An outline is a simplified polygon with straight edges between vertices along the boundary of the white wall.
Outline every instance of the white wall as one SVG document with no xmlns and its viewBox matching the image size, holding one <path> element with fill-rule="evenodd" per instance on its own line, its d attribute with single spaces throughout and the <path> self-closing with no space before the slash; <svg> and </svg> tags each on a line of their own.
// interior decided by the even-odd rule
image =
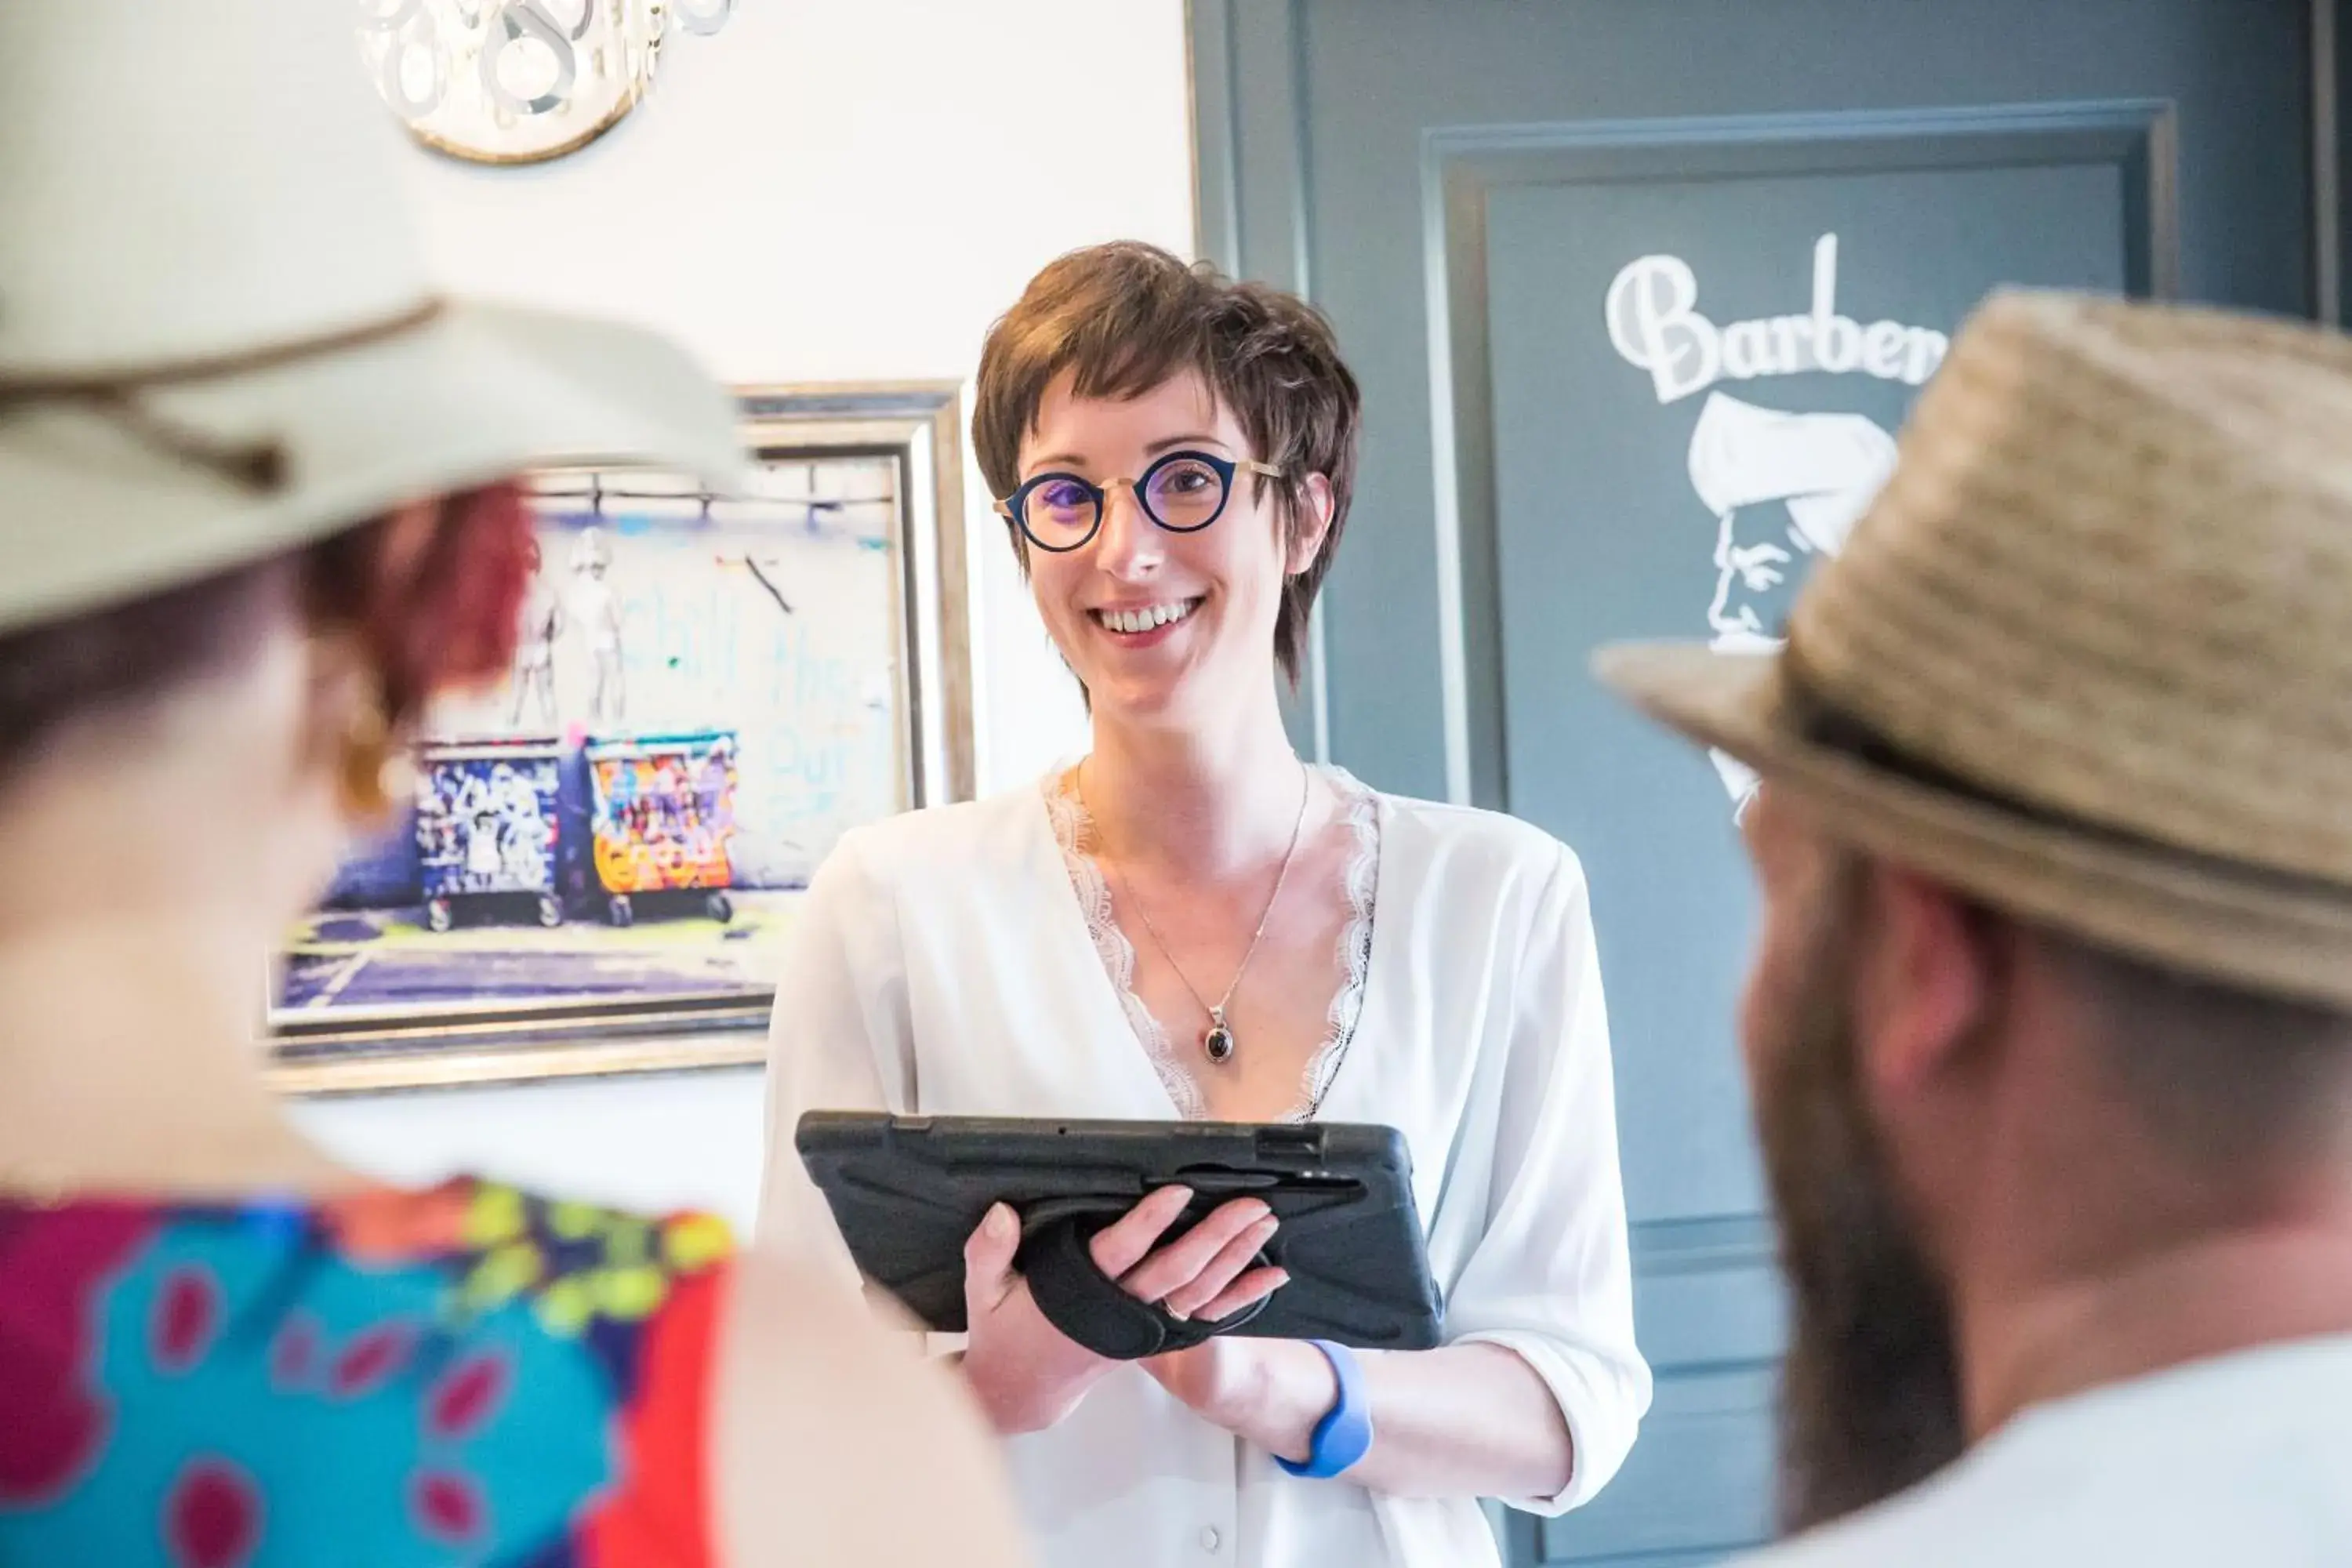
<svg viewBox="0 0 2352 1568">
<path fill-rule="evenodd" d="M 672 331 L 731 383 L 971 378 L 984 329 L 1041 264 L 1069 247 L 1112 237 L 1141 237 L 1189 255 L 1193 246 L 1183 0 L 742 0 L 719 35 L 673 38 L 652 97 L 601 142 L 565 160 L 520 171 L 479 169 L 418 153 L 413 184 L 430 254 L 452 289 L 637 318 Z M 461 1166 L 635 1205 L 709 1205 L 749 1224 L 761 1158 L 760 1075 L 740 1072 L 308 1102 L 302 1120 L 349 1158 L 400 1180 L 421 1180 Z M 980 781 L 984 791 L 1031 777 L 1084 744 L 1084 719 L 1072 684 L 1047 645 L 974 468 L 967 476 Z"/>
</svg>

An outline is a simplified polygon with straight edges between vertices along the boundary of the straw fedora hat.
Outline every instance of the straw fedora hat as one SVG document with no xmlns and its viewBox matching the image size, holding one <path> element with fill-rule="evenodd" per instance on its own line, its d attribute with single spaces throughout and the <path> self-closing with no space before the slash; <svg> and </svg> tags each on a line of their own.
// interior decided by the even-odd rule
<svg viewBox="0 0 2352 1568">
<path fill-rule="evenodd" d="M 348 0 L 0 0 L 0 634 L 279 552 L 412 500 L 490 482 L 541 462 L 583 458 L 661 459 L 719 480 L 735 474 L 738 452 L 724 396 L 683 353 L 635 329 L 442 297 L 426 275 L 394 161 L 411 155 L 360 71 Z"/>
<path fill-rule="evenodd" d="M 1827 831 L 2017 914 L 2177 969 L 2271 993 L 2352 1006 L 2352 340 L 2285 321 L 2069 295 L 1996 294 L 1965 326 L 1905 427 L 1891 480 L 1798 599 L 1784 651 L 1731 658 L 1684 645 L 1604 648 L 1595 664 L 1603 681 L 1678 731 L 1732 754 L 1815 808 Z"/>
</svg>

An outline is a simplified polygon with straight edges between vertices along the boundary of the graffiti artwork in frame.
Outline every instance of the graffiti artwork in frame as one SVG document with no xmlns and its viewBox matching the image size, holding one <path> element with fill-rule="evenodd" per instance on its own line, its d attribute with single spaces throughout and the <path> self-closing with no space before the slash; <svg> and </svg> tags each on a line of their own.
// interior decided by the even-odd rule
<svg viewBox="0 0 2352 1568">
<path fill-rule="evenodd" d="M 437 703 L 416 746 L 415 798 L 380 835 L 351 847 L 326 898 L 292 935 L 270 970 L 268 1015 L 276 1076 L 289 1092 L 336 1092 L 723 1065 L 757 1060 L 774 994 L 777 952 L 809 877 L 845 830 L 897 812 L 971 795 L 972 750 L 957 391 L 951 384 L 748 389 L 739 394 L 748 473 L 725 494 L 658 468 L 585 464 L 530 475 L 538 556 L 513 668 L 502 682 Z"/>
</svg>

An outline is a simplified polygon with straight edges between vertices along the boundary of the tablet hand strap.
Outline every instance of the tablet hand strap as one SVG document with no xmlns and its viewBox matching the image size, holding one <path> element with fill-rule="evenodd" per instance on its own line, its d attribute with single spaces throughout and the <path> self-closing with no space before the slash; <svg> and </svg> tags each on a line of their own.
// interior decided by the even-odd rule
<svg viewBox="0 0 2352 1568">
<path fill-rule="evenodd" d="M 1024 1215 L 1024 1239 L 1016 1261 L 1042 1313 L 1060 1331 L 1087 1350 L 1111 1360 L 1135 1360 L 1191 1347 L 1245 1324 L 1264 1310 L 1263 1299 L 1217 1322 L 1175 1320 L 1158 1305 L 1131 1297 L 1094 1261 L 1089 1245 L 1094 1235 L 1128 1211 L 1130 1202 L 1114 1198 L 1073 1198 L 1045 1201 L 1030 1206 Z"/>
</svg>

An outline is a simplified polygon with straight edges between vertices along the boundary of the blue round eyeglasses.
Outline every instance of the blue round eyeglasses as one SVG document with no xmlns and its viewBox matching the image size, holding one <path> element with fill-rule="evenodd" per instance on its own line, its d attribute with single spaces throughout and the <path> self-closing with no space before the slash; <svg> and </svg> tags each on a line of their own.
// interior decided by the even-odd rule
<svg viewBox="0 0 2352 1568">
<path fill-rule="evenodd" d="M 1146 516 L 1161 530 L 1180 533 L 1196 532 L 1212 525 L 1227 507 L 1235 473 L 1244 470 L 1268 479 L 1281 479 L 1283 470 L 1251 459 L 1230 459 L 1200 450 L 1180 449 L 1162 455 L 1133 479 L 1114 479 L 1099 486 L 1075 473 L 1051 470 L 1029 478 L 1009 497 L 995 500 L 993 509 L 1014 522 L 1033 545 L 1050 552 L 1064 552 L 1082 547 L 1099 531 L 1111 487 L 1129 485 Z"/>
</svg>

